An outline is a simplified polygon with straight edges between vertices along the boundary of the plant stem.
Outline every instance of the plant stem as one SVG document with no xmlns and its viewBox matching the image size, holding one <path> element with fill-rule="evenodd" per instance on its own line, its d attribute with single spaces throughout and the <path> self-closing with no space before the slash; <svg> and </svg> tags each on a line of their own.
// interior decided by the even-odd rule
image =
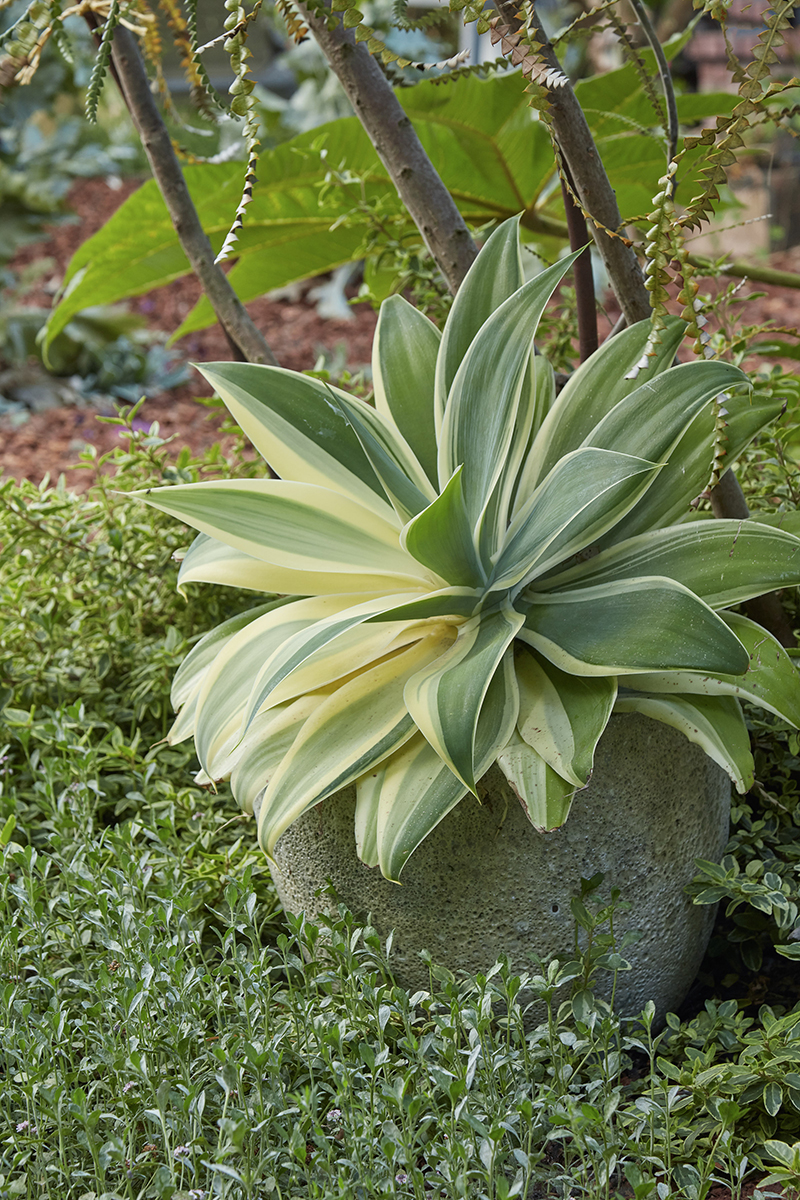
<svg viewBox="0 0 800 1200">
<path fill-rule="evenodd" d="M 153 174 L 176 230 L 182 247 L 210 302 L 234 352 L 245 361 L 277 365 L 277 361 L 219 266 L 214 264 L 214 254 L 189 193 L 167 129 L 153 97 L 148 77 L 135 38 L 124 26 L 120 25 L 114 31 L 112 57 L 115 74 L 122 94 L 140 138 Z"/>
<path fill-rule="evenodd" d="M 387 170 L 403 203 L 417 227 L 452 292 L 456 292 L 477 254 L 477 248 L 457 207 L 422 145 L 410 119 L 403 109 L 381 68 L 363 43 L 356 45 L 353 33 L 344 30 L 340 22 L 330 31 L 324 17 L 298 2 L 298 7 L 344 89 L 379 158 Z"/>
<path fill-rule="evenodd" d="M 719 273 L 739 278 L 744 278 L 759 282 L 797 289 L 800 288 L 800 274 L 737 261 L 726 262 L 721 268 L 715 266 L 712 259 L 704 256 L 688 254 L 688 262 L 702 274 L 714 274 Z"/>
<path fill-rule="evenodd" d="M 595 298 L 591 253 L 585 219 L 579 208 L 575 203 L 566 182 L 562 180 L 562 194 L 569 233 L 570 248 L 574 251 L 582 246 L 586 247 L 584 251 L 575 261 L 573 268 L 575 282 L 580 361 L 584 362 L 598 347 L 597 308 Z"/>
<path fill-rule="evenodd" d="M 595 228 L 593 235 L 609 275 L 612 287 L 629 324 L 649 318 L 651 313 L 650 299 L 635 250 L 622 238 L 614 235 L 622 226 L 622 217 L 613 191 L 581 106 L 569 82 L 549 92 L 549 120 L 564 162 L 568 169 L 577 195 L 583 207 L 603 228 Z M 540 59 L 548 67 L 563 74 L 560 63 L 537 16 L 533 11 L 528 27 L 535 40 L 541 44 Z M 523 27 L 517 15 L 518 6 L 510 0 L 496 0 L 495 7 L 503 22 L 516 31 Z"/>
</svg>

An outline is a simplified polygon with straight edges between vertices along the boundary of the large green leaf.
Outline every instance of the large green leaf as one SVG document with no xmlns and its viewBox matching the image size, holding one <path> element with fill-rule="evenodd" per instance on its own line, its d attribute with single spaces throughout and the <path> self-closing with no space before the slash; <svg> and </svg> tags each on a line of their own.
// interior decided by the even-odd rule
<svg viewBox="0 0 800 1200">
<path fill-rule="evenodd" d="M 436 435 L 438 439 L 451 386 L 472 342 L 491 315 L 523 285 L 524 277 L 519 247 L 518 218 L 498 226 L 480 251 L 479 258 L 472 265 L 458 290 L 445 326 L 436 362 L 434 411 Z M 440 479 L 440 487 L 447 481 Z"/>
<path fill-rule="evenodd" d="M 236 249 L 238 261 L 227 277 L 243 302 L 364 256 L 373 229 L 369 215 L 358 222 L 351 185 L 325 188 L 324 203 L 319 196 L 333 169 L 358 177 L 359 200 L 366 211 L 374 204 L 393 237 L 418 236 L 402 207 L 397 192 L 356 117 L 342 119 L 304 133 L 262 155 L 252 197 Z M 463 77 L 444 87 L 435 80 L 398 90 L 398 97 L 463 215 L 474 228 L 523 212 L 522 225 L 529 235 L 550 238 L 556 250 L 567 238 L 559 191 L 551 187 L 555 167 L 547 127 L 532 114 L 518 73 L 485 78 Z M 92 304 L 108 303 L 147 292 L 190 272 L 167 210 L 152 180 L 130 197 L 104 227 L 81 247 L 69 265 L 64 293 L 47 326 L 48 345 L 76 312 Z M 642 104 L 642 87 L 632 67 L 614 73 L 616 124 L 609 129 L 603 105 L 589 104 L 588 122 L 602 137 L 601 150 L 625 220 L 646 211 L 663 169 L 663 149 L 640 128 L 618 125 Z M 240 163 L 190 165 L 184 168 L 187 185 L 215 252 L 220 248 L 241 195 L 243 169 Z M 731 97 L 679 98 L 679 110 L 706 116 L 730 110 Z M 203 297 L 178 330 L 178 336 L 214 323 L 213 309 Z"/>
<path fill-rule="evenodd" d="M 652 694 L 621 694 L 614 709 L 620 713 L 637 712 L 680 730 L 690 741 L 700 745 L 707 755 L 728 773 L 740 793 L 746 793 L 753 784 L 754 768 L 749 737 L 740 706 L 733 697 L 719 696 L 650 695 Z"/>
<path fill-rule="evenodd" d="M 733 696 L 769 710 L 796 727 L 800 727 L 800 675 L 792 660 L 776 639 L 759 625 L 738 614 L 724 613 L 722 617 L 745 647 L 749 656 L 749 663 L 745 673 L 678 672 L 636 675 L 626 680 L 627 687 L 658 693 L 679 693 L 714 696 Z"/>
<path fill-rule="evenodd" d="M 548 588 L 558 591 L 649 575 L 666 576 L 683 584 L 713 608 L 723 608 L 776 589 L 800 583 L 800 539 L 778 529 L 748 521 L 710 520 L 657 530 L 624 541 L 583 563 L 548 579 Z"/>
<path fill-rule="evenodd" d="M 476 781 L 476 733 L 478 720 L 490 683 L 515 635 L 525 619 L 505 603 L 498 611 L 472 619 L 459 628 L 456 642 L 438 658 L 422 668 L 407 684 L 405 696 L 407 706 L 418 727 L 442 759 L 466 786 L 474 792 Z"/>
<path fill-rule="evenodd" d="M 373 341 L 372 366 L 376 411 L 392 420 L 414 452 L 432 485 L 437 485 L 437 459 L 433 396 L 436 365 L 441 335 L 432 322 L 400 296 L 389 296 L 381 307 Z"/>
<path fill-rule="evenodd" d="M 382 485 L 359 440 L 332 396 L 343 396 L 314 378 L 280 368 L 243 363 L 198 364 L 198 369 L 224 401 L 234 419 L 278 477 L 327 487 L 371 508 L 392 524 L 398 523 Z"/>
<path fill-rule="evenodd" d="M 520 647 L 516 656 L 515 665 L 520 697 L 517 727 L 521 738 L 537 752 L 553 770 L 575 786 L 585 786 L 592 772 L 595 747 L 606 726 L 618 691 L 615 677 L 590 677 L 567 674 L 532 649 Z"/>
<path fill-rule="evenodd" d="M 519 637 L 533 646 L 550 661 L 569 673 L 585 675 L 618 675 L 649 671 L 686 670 L 741 673 L 747 669 L 749 657 L 745 648 L 720 617 L 682 585 L 665 578 L 645 577 L 567 592 L 526 594 L 531 607 Z"/>
<path fill-rule="evenodd" d="M 423 664 L 440 655 L 450 636 L 436 633 L 350 680 L 331 694 L 309 718 L 273 776 L 263 798 L 259 814 L 259 841 L 270 856 L 280 834 L 309 807 L 344 787 L 388 757 L 414 734 L 415 726 L 403 700 L 404 686 Z"/>
<path fill-rule="evenodd" d="M 419 566 L 400 547 L 397 532 L 378 515 L 344 496 L 314 485 L 282 480 L 223 480 L 214 482 L 172 486 L 135 493 L 139 498 L 245 553 L 297 572 L 351 574 L 358 589 L 377 591 L 387 587 L 387 577 L 395 579 L 394 591 L 405 585 L 412 588 L 428 582 Z"/>
<path fill-rule="evenodd" d="M 411 449 L 392 421 L 358 398 L 335 394 L 331 389 L 331 398 L 346 417 L 393 506 L 399 519 L 404 523 L 421 511 L 436 497 L 437 493 Z"/>
<path fill-rule="evenodd" d="M 497 558 L 490 585 L 496 589 L 509 588 L 543 573 L 551 566 L 580 551 L 613 524 L 638 499 L 657 470 L 654 464 L 628 455 L 585 447 L 564 457 L 553 469 L 520 509 L 509 527 Z"/>
</svg>

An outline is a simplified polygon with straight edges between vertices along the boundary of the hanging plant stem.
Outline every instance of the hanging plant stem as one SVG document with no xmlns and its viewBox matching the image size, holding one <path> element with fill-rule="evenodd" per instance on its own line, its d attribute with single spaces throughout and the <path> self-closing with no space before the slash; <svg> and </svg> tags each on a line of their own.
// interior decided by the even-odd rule
<svg viewBox="0 0 800 1200">
<path fill-rule="evenodd" d="M 569 233 L 570 249 L 574 251 L 582 246 L 586 247 L 584 251 L 575 261 L 573 268 L 576 296 L 576 309 L 578 326 L 580 362 L 584 362 L 598 347 L 597 312 L 589 237 L 585 220 L 579 208 L 574 201 L 566 181 L 562 181 L 562 193 Z"/>
</svg>

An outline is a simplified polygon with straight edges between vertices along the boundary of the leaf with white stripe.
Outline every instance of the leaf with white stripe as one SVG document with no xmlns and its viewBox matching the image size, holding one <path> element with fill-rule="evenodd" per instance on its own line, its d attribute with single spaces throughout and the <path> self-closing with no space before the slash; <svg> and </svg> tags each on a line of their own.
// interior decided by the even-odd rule
<svg viewBox="0 0 800 1200">
<path fill-rule="evenodd" d="M 491 578 L 491 586 L 499 589 L 511 587 L 534 578 L 566 558 L 582 550 L 620 518 L 640 497 L 658 470 L 654 464 L 632 456 L 591 448 L 584 448 L 571 453 L 559 462 L 518 512 L 508 529 Z"/>
<path fill-rule="evenodd" d="M 555 592 L 648 575 L 666 576 L 683 584 L 713 608 L 723 608 L 783 587 L 800 584 L 800 539 L 778 529 L 750 521 L 717 519 L 694 522 L 649 532 L 619 543 L 587 561 L 548 579 L 548 587 Z"/>
<path fill-rule="evenodd" d="M 201 532 L 194 540 L 182 560 L 178 575 L 177 586 L 182 595 L 186 596 L 185 585 L 200 582 L 211 583 L 274 594 L 305 596 L 359 591 L 367 594 L 385 590 L 398 581 L 380 575 L 326 572 L 302 571 L 266 563 Z M 415 585 L 409 583 L 409 588 L 415 590 L 420 585 L 418 580 Z"/>
<path fill-rule="evenodd" d="M 574 261 L 577 253 L 569 256 L 524 285 L 493 313 L 478 332 L 465 355 L 451 387 L 443 419 L 439 447 L 438 470 L 440 486 L 444 486 L 461 464 L 464 468 L 463 494 L 470 521 L 478 536 L 483 513 L 501 474 L 509 449 L 538 321 L 550 296 Z"/>
<path fill-rule="evenodd" d="M 173 707 L 178 710 L 185 704 L 191 695 L 201 684 L 209 668 L 218 655 L 234 636 L 258 618 L 293 601 L 297 597 L 284 597 L 243 612 L 223 622 L 205 634 L 188 653 L 179 666 L 173 679 L 170 696 Z"/>
<path fill-rule="evenodd" d="M 372 367 L 376 409 L 379 414 L 391 419 L 413 451 L 432 485 L 437 486 L 436 455 L 436 432 L 434 416 L 434 393 L 436 364 L 441 335 L 432 322 L 402 297 L 395 295 L 387 298 L 381 306 L 373 342 Z"/>
<path fill-rule="evenodd" d="M 536 830 L 541 833 L 552 831 L 566 822 L 575 792 L 574 786 L 568 783 L 523 739 L 515 732 L 498 758 L 498 764 L 519 800 L 529 820 Z"/>
<path fill-rule="evenodd" d="M 216 770 L 238 742 L 243 732 L 243 720 L 251 690 L 262 665 L 288 637 L 320 620 L 346 608 L 360 600 L 358 596 L 318 597 L 297 601 L 269 611 L 249 624 L 226 643 L 206 672 L 199 695 L 196 722 L 195 742 L 201 766 L 212 779 L 217 777 Z"/>
<path fill-rule="evenodd" d="M 332 400 L 328 387 L 321 381 L 283 368 L 253 364 L 224 362 L 195 365 L 221 397 L 235 420 L 255 447 L 279 477 L 329 488 L 372 509 L 394 525 L 395 518 L 382 487 L 357 438 Z"/>
<path fill-rule="evenodd" d="M 414 516 L 436 498 L 437 493 L 411 449 L 392 421 L 361 400 L 342 396 L 335 399 L 361 444 L 400 520 L 404 523 Z"/>
<path fill-rule="evenodd" d="M 726 771 L 735 784 L 738 793 L 746 793 L 754 782 L 754 766 L 749 737 L 740 706 L 734 698 L 723 696 L 692 696 L 678 695 L 668 696 L 636 693 L 619 695 L 614 711 L 622 713 L 637 712 L 679 730 L 692 742 L 700 746 L 710 758 Z"/>
<path fill-rule="evenodd" d="M 493 312 L 523 285 L 524 279 L 518 235 L 519 217 L 504 222 L 494 231 L 480 251 L 459 288 L 446 322 L 437 358 L 435 377 L 435 430 L 438 438 L 451 386 L 470 344 Z"/>
<path fill-rule="evenodd" d="M 252 813 L 257 796 L 264 790 L 283 759 L 291 748 L 297 736 L 307 720 L 325 699 L 328 693 L 322 691 L 307 694 L 258 716 L 232 754 L 235 763 L 231 776 L 231 788 L 236 801 L 245 812 Z"/>
<path fill-rule="evenodd" d="M 515 635 L 525 620 L 523 615 L 514 611 L 507 603 L 499 610 L 470 620 L 460 627 L 456 641 L 441 657 L 422 668 L 407 684 L 405 696 L 408 708 L 418 727 L 442 759 L 470 790 L 475 791 L 476 737 L 478 720 L 489 685 Z"/>
<path fill-rule="evenodd" d="M 518 507 L 562 457 L 578 448 L 606 415 L 628 395 L 669 367 L 685 331 L 685 323 L 676 318 L 668 318 L 667 326 L 648 366 L 634 379 L 627 378 L 632 368 L 641 358 L 652 329 L 650 320 L 636 323 L 609 339 L 572 374 L 548 413 L 526 459 L 520 482 Z"/>
<path fill-rule="evenodd" d="M 567 673 L 586 675 L 620 675 L 647 671 L 686 670 L 742 673 L 750 660 L 746 649 L 721 618 L 684 586 L 666 578 L 643 577 L 635 579 L 551 595 L 527 593 L 530 610 L 518 636 Z"/>
<path fill-rule="evenodd" d="M 650 673 L 632 676 L 626 679 L 626 687 L 658 693 L 681 693 L 712 696 L 716 695 L 731 696 L 748 701 L 768 710 L 796 727 L 800 727 L 800 674 L 792 659 L 776 639 L 759 625 L 740 615 L 726 612 L 720 615 L 745 647 L 749 657 L 748 669 L 742 674 L 717 674 L 680 671 L 671 673 Z"/>
<path fill-rule="evenodd" d="M 150 504 L 186 522 L 206 534 L 252 556 L 291 570 L 318 573 L 366 575 L 383 580 L 384 589 L 387 577 L 419 585 L 420 574 L 427 581 L 417 564 L 400 548 L 398 531 L 370 510 L 340 494 L 312 485 L 281 480 L 223 480 L 214 482 L 172 486 L 132 493 Z"/>
<path fill-rule="evenodd" d="M 364 844 L 371 849 L 373 841 L 382 873 L 389 879 L 397 880 L 409 857 L 428 834 L 466 794 L 467 790 L 462 781 L 457 779 L 426 740 L 418 733 L 402 749 L 383 764 L 377 809 L 373 790 L 371 811 L 367 813 L 367 793 L 363 792 L 363 810 L 361 816 Z M 490 683 L 478 721 L 475 740 L 475 774 L 478 779 L 488 770 L 513 733 L 517 707 L 517 690 L 513 671 L 512 652 L 508 651 Z M 374 818 L 374 834 L 368 827 L 368 818 Z"/>
<path fill-rule="evenodd" d="M 569 675 L 531 649 L 520 647 L 515 659 L 515 664 L 520 700 L 517 728 L 522 739 L 538 753 L 552 769 L 575 786 L 584 786 L 591 777 L 595 748 L 610 718 L 617 692 L 617 683 L 613 676 L 598 677 Z"/>
<path fill-rule="evenodd" d="M 435 633 L 357 676 L 333 692 L 308 720 L 271 780 L 263 799 L 259 814 L 259 841 L 270 857 L 281 833 L 309 807 L 351 783 L 390 755 L 414 734 L 414 723 L 403 700 L 404 685 L 426 661 L 439 656 L 452 639 L 449 631 Z"/>
</svg>

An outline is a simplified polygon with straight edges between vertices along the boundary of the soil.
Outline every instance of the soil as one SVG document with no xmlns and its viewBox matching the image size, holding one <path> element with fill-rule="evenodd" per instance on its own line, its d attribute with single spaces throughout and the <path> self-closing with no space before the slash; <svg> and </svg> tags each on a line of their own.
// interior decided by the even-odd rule
<svg viewBox="0 0 800 1200">
<path fill-rule="evenodd" d="M 76 466 L 81 452 L 87 445 L 95 446 L 99 457 L 119 445 L 119 428 L 99 422 L 95 417 L 115 412 L 113 401 L 96 407 L 70 405 L 32 414 L 17 426 L 8 414 L 0 418 L 0 477 L 28 478 L 37 484 L 47 472 L 54 482 L 62 472 L 69 487 L 81 491 L 89 487 L 96 472 Z M 352 307 L 352 320 L 322 319 L 313 304 L 301 299 L 273 301 L 263 298 L 246 306 L 282 366 L 300 371 L 311 368 L 322 351 L 343 353 L 351 370 L 369 363 L 376 315 L 367 304 Z M 126 180 L 114 188 L 102 179 L 82 180 L 71 190 L 68 203 L 76 219 L 49 228 L 45 238 L 20 250 L 9 265 L 14 272 L 48 258 L 54 261 L 39 286 L 25 296 L 25 304 L 48 307 L 75 250 L 104 224 L 122 202 L 139 186 L 139 180 Z M 149 424 L 158 421 L 160 436 L 172 437 L 175 457 L 184 445 L 197 454 L 220 441 L 224 450 L 234 442 L 218 433 L 225 414 L 196 403 L 195 396 L 209 396 L 212 391 L 197 372 L 191 382 L 146 400 L 136 419 Z M 172 334 L 199 298 L 200 288 L 194 276 L 190 275 L 129 302 L 130 310 L 143 316 L 148 328 Z M 229 360 L 232 354 L 220 325 L 181 338 L 174 348 L 183 359 L 196 362 Z"/>
</svg>

